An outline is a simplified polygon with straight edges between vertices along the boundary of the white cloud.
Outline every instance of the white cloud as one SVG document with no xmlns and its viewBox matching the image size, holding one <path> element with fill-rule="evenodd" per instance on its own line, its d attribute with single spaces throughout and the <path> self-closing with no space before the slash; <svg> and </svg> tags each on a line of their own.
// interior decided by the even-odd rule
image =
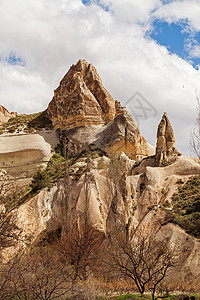
<svg viewBox="0 0 200 300">
<path fill-rule="evenodd" d="M 45 103 L 47 97 L 51 98 L 53 94 L 48 85 L 42 80 L 38 74 L 31 73 L 26 71 L 25 68 L 17 65 L 9 65 L 6 63 L 0 63 L 0 104 L 4 105 L 9 111 L 14 111 L 31 113 L 46 109 L 47 103 Z"/>
<path fill-rule="evenodd" d="M 193 45 L 190 49 L 189 55 L 190 53 L 190 58 L 200 58 L 200 45 Z"/>
<path fill-rule="evenodd" d="M 190 64 L 175 55 L 171 55 L 165 47 L 160 46 L 150 39 L 145 37 L 146 30 L 150 28 L 157 9 L 160 17 L 164 15 L 160 1 L 156 0 L 147 1 L 135 0 L 101 0 L 102 4 L 109 6 L 111 10 L 107 12 L 97 5 L 84 6 L 80 0 L 1 0 L 0 9 L 0 55 L 7 57 L 11 51 L 27 62 L 25 67 L 11 65 L 1 62 L 0 67 L 0 103 L 9 109 L 21 112 L 33 112 L 45 109 L 52 97 L 54 89 L 58 86 L 59 82 L 72 64 L 77 62 L 80 57 L 84 58 L 95 65 L 102 78 L 104 85 L 115 99 L 119 99 L 124 104 L 137 90 L 157 109 L 158 113 L 157 117 L 141 121 L 142 132 L 149 142 L 155 143 L 156 135 L 156 129 L 163 112 L 167 111 L 176 133 L 178 148 L 182 151 L 189 152 L 189 132 L 194 122 L 195 114 L 195 89 L 199 87 L 200 77 L 200 71 L 195 70 Z"/>
<path fill-rule="evenodd" d="M 118 0 L 101 0 L 100 2 L 104 5 L 109 7 L 110 10 L 114 13 L 116 17 L 126 21 L 132 22 L 136 22 L 145 23 L 149 21 L 151 12 L 158 8 L 161 4 L 160 0 L 147 0 L 149 1 L 143 0 L 138 1 L 126 0 L 122 0 L 124 1 Z"/>
<path fill-rule="evenodd" d="M 189 25 L 191 25 L 191 29 L 198 31 L 200 30 L 200 17 L 199 19 L 200 13 L 200 1 L 198 0 L 177 0 L 162 6 L 155 12 L 155 16 L 159 18 L 162 18 L 169 22 L 179 22 L 180 20 L 184 20 L 189 22 Z"/>
</svg>

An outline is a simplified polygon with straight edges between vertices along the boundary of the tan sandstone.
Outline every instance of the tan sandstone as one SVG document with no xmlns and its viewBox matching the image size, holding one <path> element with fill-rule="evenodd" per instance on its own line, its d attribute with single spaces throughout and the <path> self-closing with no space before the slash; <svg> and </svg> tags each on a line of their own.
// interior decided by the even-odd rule
<svg viewBox="0 0 200 300">
<path fill-rule="evenodd" d="M 3 123 L 7 122 L 10 118 L 14 117 L 18 114 L 17 113 L 13 112 L 10 113 L 6 108 L 1 105 L 0 106 L 0 124 Z"/>
<path fill-rule="evenodd" d="M 54 96 L 52 100 L 49 104 L 47 112 L 55 128 L 69 129 L 78 126 L 93 124 L 106 124 L 115 117 L 115 103 L 112 97 L 103 86 L 101 79 L 93 65 L 88 63 L 81 58 L 76 65 L 73 65 L 61 81 L 59 87 L 54 92 Z"/>
<path fill-rule="evenodd" d="M 175 147 L 175 137 L 174 132 L 170 123 L 166 112 L 165 112 L 162 117 L 161 121 L 158 126 L 157 135 L 156 155 L 155 161 L 156 165 L 157 166 L 161 166 L 162 162 L 168 158 L 170 156 L 179 154 L 179 153 Z"/>
</svg>

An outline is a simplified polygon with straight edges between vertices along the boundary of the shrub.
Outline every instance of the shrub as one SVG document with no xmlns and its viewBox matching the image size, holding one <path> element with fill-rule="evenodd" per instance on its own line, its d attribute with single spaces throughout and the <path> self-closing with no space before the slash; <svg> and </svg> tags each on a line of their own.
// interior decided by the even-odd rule
<svg viewBox="0 0 200 300">
<path fill-rule="evenodd" d="M 172 202 L 173 210 L 167 212 L 166 219 L 165 217 L 166 222 L 172 222 L 176 223 L 183 228 L 184 228 L 187 233 L 196 237 L 200 239 L 200 176 L 193 176 L 185 183 L 180 180 L 176 182 L 179 184 L 178 190 L 179 191 L 172 196 Z"/>
<path fill-rule="evenodd" d="M 43 172 L 40 168 L 33 176 L 33 177 L 32 181 L 30 185 L 32 189 L 34 192 L 40 190 L 45 187 L 47 186 L 50 181 L 49 177 L 47 175 L 46 170 L 43 170 Z"/>
</svg>

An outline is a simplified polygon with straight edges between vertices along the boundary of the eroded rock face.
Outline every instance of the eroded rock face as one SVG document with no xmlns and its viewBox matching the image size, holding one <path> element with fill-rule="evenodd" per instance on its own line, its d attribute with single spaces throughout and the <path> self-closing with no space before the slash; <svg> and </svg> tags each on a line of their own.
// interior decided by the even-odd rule
<svg viewBox="0 0 200 300">
<path fill-rule="evenodd" d="M 69 129 L 78 126 L 93 124 L 97 125 L 100 124 L 106 124 L 114 118 L 115 114 L 115 103 L 112 97 L 103 86 L 102 82 L 94 66 L 81 58 L 76 65 L 73 65 L 61 81 L 59 87 L 54 92 L 54 96 L 48 107 L 48 114 L 55 128 Z"/>
<path fill-rule="evenodd" d="M 150 155 L 150 150 L 148 145 L 145 139 L 141 136 L 138 124 L 135 122 L 128 112 L 120 114 L 113 120 L 99 136 L 101 137 L 95 143 L 100 147 L 108 151 L 114 152 L 118 155 L 123 151 L 130 159 L 139 160 Z"/>
<path fill-rule="evenodd" d="M 17 114 L 18 113 L 12 112 L 10 113 L 6 108 L 1 105 L 0 106 L 0 124 L 8 121 L 11 117 L 15 117 Z"/>
<path fill-rule="evenodd" d="M 0 171 L 1 169 L 5 170 L 8 175 L 15 178 L 15 180 L 20 179 L 28 179 L 30 180 L 33 174 L 40 167 L 44 167 L 47 163 L 51 157 L 53 151 L 55 147 L 59 142 L 58 138 L 55 131 L 38 131 L 37 134 L 10 134 L 0 136 Z"/>
<path fill-rule="evenodd" d="M 113 178 L 108 179 L 106 171 L 107 167 L 91 169 L 87 174 L 89 190 L 86 197 L 85 180 L 85 174 L 82 175 L 78 181 L 73 182 L 69 193 L 66 194 L 65 186 L 63 179 L 50 189 L 46 188 L 28 202 L 20 206 L 18 210 L 19 223 L 23 230 L 23 236 L 32 236 L 33 240 L 36 240 L 46 232 L 50 232 L 60 228 L 67 228 L 72 230 L 75 225 L 80 231 L 86 216 L 89 224 L 94 228 L 106 234 L 112 234 L 112 230 L 117 226 L 131 236 L 137 231 L 141 232 L 150 230 L 160 242 L 165 241 L 169 247 L 178 247 L 180 255 L 180 269 L 176 275 L 185 281 L 187 276 L 194 278 L 200 275 L 200 262 L 199 258 L 200 250 L 200 244 L 199 240 L 186 234 L 184 230 L 172 223 L 165 224 L 165 214 L 161 207 L 166 200 L 170 202 L 173 194 L 177 189 L 177 179 L 188 179 L 192 174 L 200 174 L 200 165 L 193 160 L 184 156 L 180 156 L 175 163 L 165 168 L 146 167 L 145 177 L 142 173 L 137 175 L 123 176 L 116 187 Z M 117 198 L 114 196 L 117 188 Z M 66 203 L 66 196 L 70 199 Z"/>
<path fill-rule="evenodd" d="M 103 150 L 110 152 L 115 152 L 118 156 L 122 151 L 131 159 L 139 160 L 152 154 L 146 140 L 141 136 L 139 128 L 137 124 L 132 118 L 124 107 L 116 100 L 115 102 L 109 93 L 105 89 L 102 84 L 101 80 L 94 66 L 81 59 L 77 64 L 72 66 L 60 83 L 60 85 L 55 91 L 53 99 L 50 103 L 47 111 L 54 127 L 66 131 L 66 136 L 76 143 L 83 144 L 81 145 L 93 143 Z"/>
<path fill-rule="evenodd" d="M 168 158 L 170 156 L 174 155 L 179 154 L 179 153 L 175 147 L 175 137 L 174 132 L 170 123 L 166 112 L 165 112 L 162 117 L 161 121 L 158 126 L 157 135 L 156 155 L 155 161 L 156 165 L 157 166 L 161 166 L 162 162 Z"/>
</svg>

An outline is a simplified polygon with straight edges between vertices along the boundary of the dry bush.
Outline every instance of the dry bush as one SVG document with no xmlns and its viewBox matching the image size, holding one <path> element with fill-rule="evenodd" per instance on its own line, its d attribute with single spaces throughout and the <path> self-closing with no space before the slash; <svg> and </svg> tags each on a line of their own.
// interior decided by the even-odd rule
<svg viewBox="0 0 200 300">
<path fill-rule="evenodd" d="M 132 242 L 126 235 L 117 233 L 116 232 L 112 237 L 108 246 L 107 257 L 104 261 L 105 265 L 107 265 L 108 271 L 110 268 L 110 273 L 112 277 L 120 276 L 123 280 L 124 279 L 128 278 L 132 280 L 134 286 L 136 285 L 139 293 L 143 294 L 146 290 L 151 291 L 152 299 L 154 299 L 156 290 L 158 286 L 163 280 L 167 275 L 169 269 L 175 266 L 175 262 L 173 252 L 167 248 L 167 244 L 158 242 L 151 236 L 144 236 L 146 235 L 137 236 Z"/>
<path fill-rule="evenodd" d="M 59 241 L 57 242 L 56 249 L 60 255 L 60 257 L 70 265 L 73 271 L 72 276 L 73 281 L 76 281 L 78 279 L 85 280 L 94 272 L 98 265 L 102 257 L 103 252 L 104 248 L 104 243 L 105 237 L 103 233 L 98 231 L 87 225 L 85 225 L 82 232 L 81 232 L 76 229 L 72 231 L 65 233 Z"/>
<path fill-rule="evenodd" d="M 1 279 L 6 276 L 7 279 L 0 289 L 0 295 L 1 299 L 22 299 L 37 300 L 62 299 L 63 296 L 71 292 L 71 288 L 70 267 L 66 264 L 63 263 L 59 256 L 53 248 L 48 246 L 49 247 L 34 247 L 33 249 L 29 249 L 25 252 L 17 257 L 15 257 L 13 261 L 4 266 L 4 273 L 1 273 Z"/>
</svg>

